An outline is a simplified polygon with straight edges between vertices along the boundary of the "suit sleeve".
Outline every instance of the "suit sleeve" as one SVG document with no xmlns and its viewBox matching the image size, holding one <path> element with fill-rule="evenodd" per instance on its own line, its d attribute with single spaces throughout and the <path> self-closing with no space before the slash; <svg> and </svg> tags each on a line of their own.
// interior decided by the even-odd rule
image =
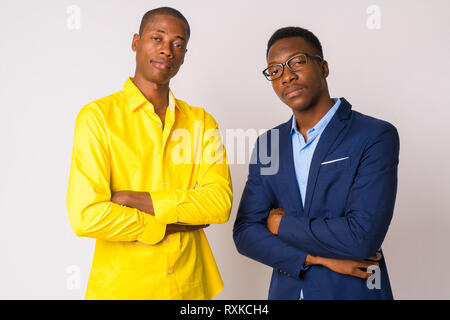
<svg viewBox="0 0 450 320">
<path fill-rule="evenodd" d="M 156 218 L 165 223 L 181 223 L 197 225 L 200 224 L 221 224 L 227 222 L 230 216 L 232 203 L 232 182 L 225 149 L 223 145 L 217 123 L 209 114 L 205 113 L 205 123 L 202 142 L 201 153 L 201 159 L 198 173 L 197 188 L 186 190 L 166 190 L 150 192 Z"/>
<path fill-rule="evenodd" d="M 100 112 L 94 105 L 88 105 L 81 110 L 76 121 L 68 189 L 67 194 L 67 206 L 71 225 L 76 235 L 112 241 L 138 241 L 149 244 L 156 244 L 164 237 L 166 226 L 154 217 L 136 209 L 123 206 L 111 202 L 110 178 L 111 174 L 109 151 L 106 132 Z"/>
<path fill-rule="evenodd" d="M 302 277 L 301 272 L 307 253 L 283 241 L 278 237 L 269 232 L 266 226 L 266 222 L 269 211 L 273 208 L 272 197 L 269 195 L 262 182 L 260 172 L 261 167 L 257 164 L 250 164 L 249 169 L 249 174 L 240 203 L 233 231 L 233 236 L 235 244 L 239 253 L 269 266 L 278 270 L 289 274 L 294 277 Z M 255 158 L 255 153 L 257 149 L 255 147 L 253 158 Z"/>
<path fill-rule="evenodd" d="M 341 259 L 364 259 L 373 255 L 381 246 L 386 234 L 393 215 L 397 186 L 397 174 L 399 151 L 399 139 L 397 131 L 394 126 L 388 124 L 368 143 L 362 156 L 357 173 L 349 193 L 345 211 L 338 218 L 315 218 L 286 216 L 282 218 L 278 232 L 279 236 L 284 242 L 306 251 L 313 255 Z"/>
</svg>

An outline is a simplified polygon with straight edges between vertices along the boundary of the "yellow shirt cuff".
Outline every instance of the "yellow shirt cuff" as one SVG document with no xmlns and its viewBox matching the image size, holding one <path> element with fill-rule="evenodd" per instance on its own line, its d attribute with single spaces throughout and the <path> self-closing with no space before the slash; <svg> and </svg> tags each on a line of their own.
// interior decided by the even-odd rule
<svg viewBox="0 0 450 320">
<path fill-rule="evenodd" d="M 145 227 L 143 233 L 138 237 L 137 241 L 147 244 L 153 245 L 158 243 L 164 238 L 166 230 L 166 225 L 154 217 L 148 214 L 143 214 L 144 218 Z"/>
<path fill-rule="evenodd" d="M 154 191 L 150 193 L 152 199 L 155 217 L 159 220 L 167 224 L 177 223 L 179 218 L 176 211 L 177 205 L 183 201 L 182 196 L 183 198 L 182 192 L 174 191 Z"/>
</svg>

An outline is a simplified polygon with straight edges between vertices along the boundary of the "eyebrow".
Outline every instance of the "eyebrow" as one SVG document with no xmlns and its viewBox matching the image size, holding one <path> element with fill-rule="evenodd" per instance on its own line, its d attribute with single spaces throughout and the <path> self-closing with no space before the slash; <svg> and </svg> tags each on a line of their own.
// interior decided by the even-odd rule
<svg viewBox="0 0 450 320">
<path fill-rule="evenodd" d="M 299 52 L 296 52 L 289 56 L 290 57 L 286 59 L 286 61 L 290 59 L 292 57 L 298 54 L 303 54 L 306 52 L 302 51 L 297 51 Z M 274 61 L 270 61 L 269 60 L 268 65 L 275 64 L 282 64 L 280 63 L 275 63 Z"/>
<path fill-rule="evenodd" d="M 163 33 L 163 34 L 167 34 L 168 33 L 163 30 L 157 29 L 158 30 L 154 30 L 154 32 Z M 187 40 L 183 37 L 178 35 L 174 37 L 178 38 L 182 40 L 185 41 Z"/>
</svg>

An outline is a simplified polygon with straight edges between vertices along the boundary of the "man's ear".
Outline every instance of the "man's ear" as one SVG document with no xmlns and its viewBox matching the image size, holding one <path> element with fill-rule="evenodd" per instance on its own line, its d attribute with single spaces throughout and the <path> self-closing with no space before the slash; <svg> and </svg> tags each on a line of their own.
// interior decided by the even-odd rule
<svg viewBox="0 0 450 320">
<path fill-rule="evenodd" d="M 327 78 L 329 74 L 329 69 L 328 64 L 326 60 L 323 60 L 321 63 L 321 71 L 324 78 Z"/>
<path fill-rule="evenodd" d="M 138 34 L 134 34 L 133 36 L 132 43 L 132 47 L 131 45 L 132 51 L 136 52 L 137 46 L 138 43 L 140 39 L 140 35 Z"/>
</svg>

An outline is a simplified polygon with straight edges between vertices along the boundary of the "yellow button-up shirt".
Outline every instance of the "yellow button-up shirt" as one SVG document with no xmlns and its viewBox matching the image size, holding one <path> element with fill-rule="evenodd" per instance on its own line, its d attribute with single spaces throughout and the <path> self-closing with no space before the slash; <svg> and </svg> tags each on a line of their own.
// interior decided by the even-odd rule
<svg viewBox="0 0 450 320">
<path fill-rule="evenodd" d="M 76 235 L 96 239 L 95 251 L 85 299 L 213 299 L 223 288 L 223 283 L 203 229 L 195 231 L 174 233 L 164 238 L 166 225 L 173 223 L 198 224 L 217 224 L 228 222 L 232 203 L 232 185 L 228 164 L 216 121 L 202 108 L 189 106 L 186 102 L 175 99 L 170 91 L 164 126 L 149 102 L 129 78 L 125 84 L 123 90 L 84 106 L 79 113 L 76 121 L 67 199 L 69 220 Z M 155 215 L 151 215 L 134 208 L 119 205 L 111 202 L 111 193 L 123 190 L 142 191 L 151 193 Z"/>
</svg>

